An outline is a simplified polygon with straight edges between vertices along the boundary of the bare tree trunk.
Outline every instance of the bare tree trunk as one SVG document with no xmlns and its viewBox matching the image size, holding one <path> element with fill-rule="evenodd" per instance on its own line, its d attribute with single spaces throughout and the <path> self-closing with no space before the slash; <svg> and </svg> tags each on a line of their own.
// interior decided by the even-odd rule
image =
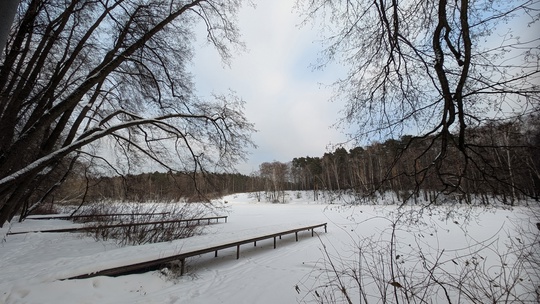
<svg viewBox="0 0 540 304">
<path fill-rule="evenodd" d="M 5 47 L 10 28 L 13 22 L 19 4 L 19 0 L 3 0 L 1 5 L 0 14 L 0 59 L 2 58 L 4 53 L 3 51 Z"/>
</svg>

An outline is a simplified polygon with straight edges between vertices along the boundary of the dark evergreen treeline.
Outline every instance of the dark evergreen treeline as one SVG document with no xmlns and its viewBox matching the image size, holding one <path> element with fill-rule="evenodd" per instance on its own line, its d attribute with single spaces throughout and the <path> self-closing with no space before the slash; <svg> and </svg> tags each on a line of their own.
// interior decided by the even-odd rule
<svg viewBox="0 0 540 304">
<path fill-rule="evenodd" d="M 390 139 L 381 143 L 377 142 L 365 147 L 357 147 L 348 150 L 341 147 L 320 157 L 298 157 L 287 163 L 274 161 L 261 164 L 258 171 L 250 176 L 240 174 L 218 173 L 201 174 L 163 173 L 158 172 L 114 177 L 86 177 L 75 174 L 66 181 L 55 197 L 87 201 L 107 199 L 150 200 L 176 200 L 182 198 L 196 200 L 234 193 L 251 192 L 264 193 L 268 201 L 283 201 L 285 190 L 329 190 L 333 191 L 350 190 L 365 196 L 375 192 L 393 191 L 403 199 L 413 193 L 430 193 L 434 195 L 444 191 L 458 193 L 466 200 L 471 193 L 482 196 L 499 196 L 511 205 L 515 200 L 525 197 L 539 198 L 540 190 L 540 132 L 536 120 L 528 120 L 520 124 L 494 123 L 469 131 L 468 158 L 464 159 L 456 148 L 447 150 L 446 161 L 442 166 L 435 168 L 432 164 L 441 152 L 438 148 L 441 140 L 434 136 L 419 137 L 405 136 L 399 139 Z"/>
</svg>

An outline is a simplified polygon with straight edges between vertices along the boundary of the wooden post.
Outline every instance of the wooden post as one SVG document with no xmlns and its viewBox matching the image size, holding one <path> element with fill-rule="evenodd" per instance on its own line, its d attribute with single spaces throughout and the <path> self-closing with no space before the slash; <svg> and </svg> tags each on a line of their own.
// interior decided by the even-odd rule
<svg viewBox="0 0 540 304">
<path fill-rule="evenodd" d="M 327 233 L 327 225 L 325 223 L 324 227 L 325 229 L 325 233 Z"/>
<path fill-rule="evenodd" d="M 298 240 L 298 231 L 295 232 L 296 240 L 297 242 Z"/>
<path fill-rule="evenodd" d="M 313 229 L 312 227 L 311 232 L 312 238 L 314 235 L 314 227 Z"/>
<path fill-rule="evenodd" d="M 227 223 L 228 216 L 225 216 L 225 223 Z"/>
<path fill-rule="evenodd" d="M 254 247 L 256 247 L 257 243 L 258 242 L 254 241 Z"/>
<path fill-rule="evenodd" d="M 239 259 L 240 245 L 237 245 L 237 254 L 236 258 Z"/>
<path fill-rule="evenodd" d="M 216 250 L 215 253 L 215 257 L 218 257 L 218 250 Z"/>
<path fill-rule="evenodd" d="M 185 272 L 185 259 L 182 259 L 180 260 L 181 264 L 181 275 L 180 273 L 181 277 Z"/>
<path fill-rule="evenodd" d="M 274 243 L 274 250 L 276 247 L 276 239 L 275 235 L 273 239 Z"/>
</svg>

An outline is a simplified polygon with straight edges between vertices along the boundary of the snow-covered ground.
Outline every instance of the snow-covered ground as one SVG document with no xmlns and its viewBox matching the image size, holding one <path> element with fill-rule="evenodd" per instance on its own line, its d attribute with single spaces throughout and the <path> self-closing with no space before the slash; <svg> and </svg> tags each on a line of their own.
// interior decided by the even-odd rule
<svg viewBox="0 0 540 304">
<path fill-rule="evenodd" d="M 97 242 L 89 237 L 71 233 L 35 233 L 5 236 L 7 231 L 17 231 L 58 228 L 74 224 L 60 220 L 27 220 L 22 223 L 14 223 L 1 229 L 0 235 L 3 239 L 0 245 L 0 303 L 236 303 L 300 303 L 313 301 L 313 292 L 324 283 L 323 269 L 325 258 L 323 247 L 337 260 L 355 255 L 354 247 L 369 239 L 384 239 L 390 236 L 391 218 L 397 206 L 368 206 L 342 207 L 337 200 L 334 204 L 315 203 L 308 193 L 295 193 L 290 195 L 288 204 L 259 203 L 244 193 L 223 198 L 229 222 L 209 225 L 203 235 L 171 242 L 121 248 L 112 242 Z M 527 208 L 502 209 L 454 208 L 451 217 L 446 207 L 439 207 L 417 216 L 421 221 L 416 224 L 397 227 L 398 245 L 408 246 L 422 244 L 430 254 L 446 253 L 443 260 L 461 263 L 464 256 L 471 258 L 473 254 L 488 260 L 493 266 L 497 266 L 497 257 L 492 248 L 504 250 L 520 236 L 515 230 L 516 223 L 527 229 L 535 225 Z M 319 237 L 312 237 L 308 231 L 299 234 L 300 241 L 295 243 L 294 234 L 282 238 L 273 250 L 273 239 L 258 242 L 256 247 L 248 244 L 241 246 L 240 260 L 236 260 L 236 248 L 221 250 L 217 258 L 211 253 L 187 259 L 187 274 L 181 277 L 166 276 L 160 271 L 116 277 L 99 277 L 77 280 L 61 280 L 74 275 L 97 270 L 103 266 L 115 266 L 128 261 L 135 262 L 147 257 L 157 257 L 206 244 L 211 245 L 233 238 L 277 231 L 302 224 L 310 224 L 328 222 L 328 233 L 316 228 Z M 398 248 L 399 252 L 408 252 L 406 248 Z"/>
</svg>

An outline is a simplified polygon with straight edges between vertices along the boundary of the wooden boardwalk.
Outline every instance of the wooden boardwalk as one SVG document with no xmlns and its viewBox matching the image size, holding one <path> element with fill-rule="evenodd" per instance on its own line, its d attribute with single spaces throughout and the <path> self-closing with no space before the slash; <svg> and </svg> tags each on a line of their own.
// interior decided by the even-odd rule
<svg viewBox="0 0 540 304">
<path fill-rule="evenodd" d="M 160 216 L 169 215 L 171 212 L 159 212 L 155 213 L 122 213 L 100 214 L 90 214 L 68 215 L 31 215 L 25 218 L 31 220 L 49 220 L 53 219 L 68 220 L 78 219 L 93 218 L 112 217 L 131 216 Z"/>
<path fill-rule="evenodd" d="M 78 275 L 67 279 L 81 279 L 99 276 L 116 276 L 133 273 L 156 270 L 174 261 L 180 261 L 181 275 L 183 275 L 185 271 L 185 259 L 191 257 L 201 255 L 207 253 L 214 252 L 216 258 L 219 250 L 236 247 L 236 259 L 239 259 L 240 255 L 240 245 L 253 243 L 255 247 L 258 240 L 259 241 L 273 238 L 274 250 L 276 247 L 276 239 L 286 235 L 295 233 L 296 241 L 298 241 L 298 232 L 311 230 L 312 238 L 314 235 L 314 229 L 324 227 L 325 233 L 327 232 L 327 222 L 315 225 L 305 226 L 298 228 L 276 232 L 234 241 L 219 245 L 209 246 L 205 248 L 188 251 L 160 258 L 132 264 L 105 269 L 91 273 Z"/>
<path fill-rule="evenodd" d="M 13 235 L 29 233 L 59 233 L 82 232 L 87 232 L 102 229 L 107 229 L 116 228 L 137 226 L 150 225 L 156 225 L 174 223 L 186 223 L 186 227 L 191 223 L 197 222 L 197 226 L 202 222 L 206 222 L 206 220 L 209 225 L 214 219 L 217 223 L 220 219 L 224 219 L 226 224 L 228 216 L 212 216 L 214 217 L 195 218 L 191 219 L 171 220 L 157 221 L 149 222 L 112 224 L 113 225 L 104 225 L 90 226 L 66 228 L 42 230 L 24 231 L 8 232 L 7 235 Z"/>
</svg>

